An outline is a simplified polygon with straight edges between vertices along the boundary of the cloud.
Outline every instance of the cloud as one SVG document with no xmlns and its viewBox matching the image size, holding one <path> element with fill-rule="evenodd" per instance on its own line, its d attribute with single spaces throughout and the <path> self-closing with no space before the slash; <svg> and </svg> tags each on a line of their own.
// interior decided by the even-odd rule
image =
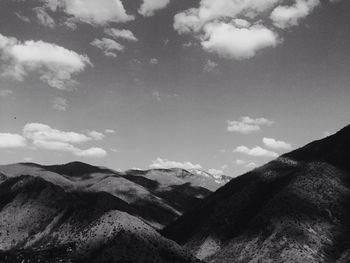
<svg viewBox="0 0 350 263">
<path fill-rule="evenodd" d="M 48 125 L 37 123 L 29 123 L 24 126 L 23 130 L 23 134 L 26 139 L 30 140 L 32 144 L 35 148 L 55 151 L 68 152 L 80 157 L 94 157 L 99 158 L 104 157 L 108 154 L 104 149 L 96 147 L 85 149 L 81 149 L 75 146 L 75 144 L 79 144 L 87 142 L 93 140 L 102 140 L 104 136 L 99 133 L 95 131 L 91 131 L 88 135 L 83 134 L 74 132 L 67 132 L 52 128 Z"/>
<path fill-rule="evenodd" d="M 122 51 L 124 50 L 124 46 L 113 40 L 108 38 L 103 38 L 101 39 L 95 39 L 90 43 L 91 45 L 100 49 L 103 51 L 105 56 L 116 57 L 117 57 L 117 53 L 116 55 L 115 51 Z"/>
<path fill-rule="evenodd" d="M 238 60 L 247 59 L 255 56 L 257 51 L 268 47 L 275 47 L 279 42 L 277 34 L 264 26 L 259 24 L 248 27 L 238 27 L 237 25 L 220 22 L 213 22 L 204 26 L 204 35 L 201 42 L 203 49 L 211 53 L 215 53 L 224 58 L 232 58 Z"/>
<path fill-rule="evenodd" d="M 281 5 L 276 7 L 271 13 L 270 17 L 276 27 L 284 29 L 299 25 L 300 20 L 308 16 L 314 9 L 316 7 L 320 4 L 320 0 L 296 0 L 294 5 L 288 6 L 283 6 Z"/>
<path fill-rule="evenodd" d="M 46 8 L 41 7 L 37 7 L 33 9 L 35 13 L 36 17 L 37 20 L 40 25 L 46 26 L 50 28 L 54 28 L 56 27 L 56 23 L 53 18 L 49 15 L 45 9 Z"/>
<path fill-rule="evenodd" d="M 0 148 L 16 148 L 25 147 L 27 143 L 26 144 L 26 139 L 22 136 L 18 134 L 6 133 L 0 133 Z"/>
<path fill-rule="evenodd" d="M 149 167 L 149 168 L 154 169 L 162 169 L 179 168 L 189 170 L 195 170 L 202 169 L 201 165 L 197 164 L 193 164 L 190 162 L 186 162 L 180 163 L 182 162 L 170 161 L 166 159 L 158 158 L 156 160 L 152 161 L 152 163 Z"/>
<path fill-rule="evenodd" d="M 59 111 L 66 111 L 67 109 L 68 104 L 66 99 L 65 99 L 61 97 L 56 97 L 54 100 L 52 108 Z"/>
<path fill-rule="evenodd" d="M 221 170 L 215 169 L 209 169 L 208 172 L 209 174 L 216 175 L 222 175 L 225 173 Z"/>
<path fill-rule="evenodd" d="M 106 129 L 105 132 L 111 134 L 117 133 L 116 132 L 116 131 L 112 129 Z"/>
<path fill-rule="evenodd" d="M 6 97 L 14 93 L 13 92 L 13 91 L 8 89 L 0 89 L 0 97 Z"/>
<path fill-rule="evenodd" d="M 51 141 L 67 143 L 82 143 L 92 140 L 90 139 L 93 139 L 86 135 L 80 133 L 72 132 L 67 132 L 52 128 L 48 125 L 43 124 L 39 123 L 29 123 L 24 126 L 23 133 L 25 137 L 34 141 Z"/>
<path fill-rule="evenodd" d="M 234 162 L 238 165 L 242 166 L 242 165 L 250 169 L 257 167 L 257 164 L 253 162 L 249 161 L 246 161 L 238 159 Z"/>
<path fill-rule="evenodd" d="M 155 90 L 152 91 L 152 96 L 153 96 L 158 100 L 156 101 L 161 101 L 161 97 L 159 92 Z"/>
<path fill-rule="evenodd" d="M 87 134 L 94 140 L 103 140 L 105 136 L 103 133 L 95 131 L 91 131 Z"/>
<path fill-rule="evenodd" d="M 45 7 L 49 9 L 54 12 L 63 12 L 67 17 L 67 22 L 72 24 L 81 23 L 87 23 L 96 26 L 103 26 L 113 22 L 118 23 L 124 23 L 133 20 L 134 16 L 127 14 L 122 2 L 119 0 L 83 0 L 45 0 Z"/>
<path fill-rule="evenodd" d="M 150 64 L 155 65 L 157 65 L 159 62 L 160 61 L 156 58 L 151 58 L 150 60 Z"/>
<path fill-rule="evenodd" d="M 217 63 L 212 61 L 209 58 L 208 60 L 204 66 L 203 70 L 206 72 L 210 72 L 214 70 L 218 65 Z"/>
<path fill-rule="evenodd" d="M 277 150 L 291 150 L 292 148 L 291 144 L 288 143 L 283 141 L 276 140 L 272 138 L 268 138 L 264 137 L 263 139 L 263 143 L 268 147 Z"/>
<path fill-rule="evenodd" d="M 154 15 L 155 11 L 163 9 L 169 4 L 170 0 L 143 0 L 143 2 L 141 6 L 138 11 L 140 14 L 146 17 L 149 17 Z"/>
<path fill-rule="evenodd" d="M 247 0 L 234 1 L 232 0 L 201 0 L 198 8 L 191 8 L 175 15 L 174 20 L 174 29 L 180 34 L 192 34 L 199 39 L 204 50 L 215 53 L 222 57 L 241 60 L 251 58 L 260 50 L 269 47 L 274 47 L 281 42 L 279 37 L 276 32 L 264 25 L 261 17 L 274 7 L 281 0 L 267 0 L 263 1 Z"/>
<path fill-rule="evenodd" d="M 132 41 L 137 42 L 138 40 L 134 35 L 132 31 L 124 29 L 109 28 L 104 30 L 105 34 L 106 34 L 115 39 L 120 39 L 118 38 L 124 39 L 130 41 Z"/>
<path fill-rule="evenodd" d="M 9 76 L 21 81 L 31 72 L 35 72 L 39 74 L 41 80 L 45 82 L 50 86 L 59 89 L 68 89 L 77 83 L 76 81 L 72 79 L 73 75 L 84 71 L 88 65 L 92 65 L 89 59 L 86 55 L 81 55 L 73 51 L 57 45 L 41 41 L 33 41 L 33 40 L 22 42 L 18 41 L 16 38 L 4 36 L 0 34 L 0 58 L 4 65 L 2 69 L 2 76 Z"/>
<path fill-rule="evenodd" d="M 275 123 L 274 122 L 265 118 L 258 118 L 254 119 L 250 117 L 246 116 L 242 116 L 239 121 L 227 121 L 228 125 L 227 130 L 230 132 L 236 132 L 244 134 L 249 134 L 260 131 L 261 130 L 261 126 L 269 126 Z"/>
<path fill-rule="evenodd" d="M 258 157 L 278 157 L 278 154 L 274 152 L 267 150 L 258 146 L 253 147 L 255 148 L 249 149 L 248 147 L 244 146 L 239 146 L 233 151 L 236 153 L 240 153 L 251 156 Z"/>
</svg>

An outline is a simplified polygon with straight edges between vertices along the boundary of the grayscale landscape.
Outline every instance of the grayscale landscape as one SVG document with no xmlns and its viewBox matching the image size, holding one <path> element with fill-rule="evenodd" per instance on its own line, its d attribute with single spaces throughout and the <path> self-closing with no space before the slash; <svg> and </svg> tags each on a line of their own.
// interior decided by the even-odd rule
<svg viewBox="0 0 350 263">
<path fill-rule="evenodd" d="M 350 263 L 350 1 L 346 0 L 0 0 L 0 263 L 334 263 Z"/>
</svg>

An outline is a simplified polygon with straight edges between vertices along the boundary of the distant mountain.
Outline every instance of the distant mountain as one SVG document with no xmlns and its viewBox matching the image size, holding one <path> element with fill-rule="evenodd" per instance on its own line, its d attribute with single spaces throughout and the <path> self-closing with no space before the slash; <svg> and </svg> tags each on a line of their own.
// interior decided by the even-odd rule
<svg viewBox="0 0 350 263">
<path fill-rule="evenodd" d="M 159 235 L 153 228 L 134 216 L 136 210 L 126 202 L 106 192 L 67 191 L 61 187 L 38 177 L 26 175 L 6 179 L 0 186 L 0 262 L 126 262 L 197 262 L 197 260 L 174 242 L 168 240 Z"/>
<path fill-rule="evenodd" d="M 234 262 L 350 262 L 350 125 L 334 135 L 311 143 L 304 147 L 284 155 L 263 166 L 234 179 L 201 202 L 193 209 L 166 228 L 162 233 L 190 250 L 199 258 L 209 262 L 221 263 Z"/>
<path fill-rule="evenodd" d="M 175 208 L 182 213 L 193 207 L 202 199 L 228 182 L 232 178 L 227 176 L 215 176 L 205 172 L 197 170 L 188 171 L 183 169 L 175 168 L 171 169 L 153 169 L 145 171 L 139 170 L 128 170 L 122 175 L 127 179 L 143 186 L 156 195 L 166 200 Z"/>
</svg>

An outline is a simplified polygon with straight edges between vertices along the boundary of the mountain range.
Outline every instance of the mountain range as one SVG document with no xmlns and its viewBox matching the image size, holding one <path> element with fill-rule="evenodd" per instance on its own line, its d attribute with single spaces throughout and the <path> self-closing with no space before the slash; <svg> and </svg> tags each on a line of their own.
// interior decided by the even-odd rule
<svg viewBox="0 0 350 263">
<path fill-rule="evenodd" d="M 0 262 L 85 262 L 205 262 L 209 263 L 248 262 L 331 262 L 344 263 L 350 261 L 350 125 L 335 134 L 283 155 L 268 163 L 234 179 L 226 176 L 215 176 L 203 171 L 176 169 L 131 170 L 119 172 L 78 162 L 47 166 L 30 163 L 13 164 L 0 166 Z"/>
</svg>

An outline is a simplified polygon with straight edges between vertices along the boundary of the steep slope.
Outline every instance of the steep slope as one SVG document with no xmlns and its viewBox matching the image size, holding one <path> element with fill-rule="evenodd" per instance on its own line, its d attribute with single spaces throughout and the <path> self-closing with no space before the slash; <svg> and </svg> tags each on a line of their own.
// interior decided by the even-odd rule
<svg viewBox="0 0 350 263">
<path fill-rule="evenodd" d="M 208 262 L 337 262 L 348 262 L 350 253 L 350 167 L 349 163 L 350 149 L 350 125 L 333 136 L 312 143 L 302 148 L 287 154 L 263 166 L 233 180 L 204 200 L 197 207 L 186 214 L 164 230 L 163 234 L 190 249 L 194 254 Z"/>
<path fill-rule="evenodd" d="M 25 262 L 29 259 L 33 262 L 42 262 L 49 259 L 53 255 L 58 262 L 63 259 L 67 262 L 71 261 L 94 262 L 130 262 L 196 262 L 193 257 L 175 243 L 162 237 L 151 227 L 132 215 L 136 213 L 129 204 L 108 193 L 68 192 L 58 186 L 46 181 L 41 178 L 26 175 L 8 179 L 0 185 L 0 216 L 1 220 L 0 229 L 0 259 L 6 259 L 6 262 Z"/>
</svg>

